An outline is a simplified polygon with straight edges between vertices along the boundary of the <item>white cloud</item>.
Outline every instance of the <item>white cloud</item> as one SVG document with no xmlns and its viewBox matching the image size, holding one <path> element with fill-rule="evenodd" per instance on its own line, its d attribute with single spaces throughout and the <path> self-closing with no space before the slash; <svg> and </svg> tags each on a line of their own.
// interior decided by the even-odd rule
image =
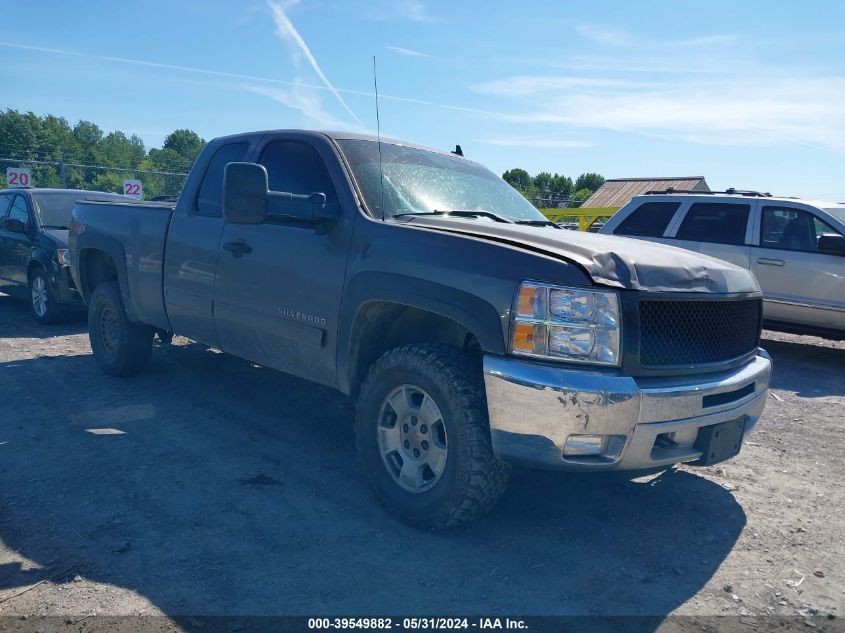
<svg viewBox="0 0 845 633">
<path fill-rule="evenodd" d="M 276 88 L 264 85 L 246 85 L 245 89 L 254 93 L 265 96 L 287 107 L 298 111 L 307 118 L 315 122 L 318 126 L 329 129 L 343 129 L 349 125 L 326 111 L 316 90 L 304 84 L 299 83 L 290 89 Z"/>
<path fill-rule="evenodd" d="M 382 21 L 395 20 L 404 20 L 418 22 L 430 22 L 434 21 L 427 8 L 422 0 L 383 0 L 380 2 L 370 2 L 365 12 L 365 17 L 374 20 Z"/>
<path fill-rule="evenodd" d="M 543 75 L 522 75 L 475 84 L 472 89 L 478 93 L 505 96 L 515 96 L 540 95 L 545 92 L 571 90 L 586 90 L 616 88 L 630 88 L 645 87 L 652 84 L 643 81 L 638 82 L 608 78 Z"/>
<path fill-rule="evenodd" d="M 417 57 L 424 57 L 428 58 L 433 57 L 426 53 L 421 52 L 414 50 L 406 48 L 394 46 L 385 46 L 386 49 L 401 55 Z"/>
<path fill-rule="evenodd" d="M 430 21 L 431 18 L 424 4 L 419 0 L 400 0 L 396 4 L 403 15 L 409 19 L 416 21 Z"/>
<path fill-rule="evenodd" d="M 578 23 L 575 27 L 576 32 L 583 37 L 598 44 L 604 45 L 617 46 L 630 45 L 635 43 L 636 39 L 631 34 L 624 30 L 602 25 L 597 25 L 589 23 Z"/>
<path fill-rule="evenodd" d="M 584 38 L 602 46 L 646 48 L 655 49 L 672 49 L 680 47 L 722 47 L 733 44 L 739 39 L 736 35 L 723 33 L 709 34 L 682 39 L 674 39 L 666 36 L 664 31 L 659 31 L 655 34 L 649 35 L 636 34 L 623 29 L 602 24 L 580 22 L 575 25 L 575 31 Z"/>
<path fill-rule="evenodd" d="M 491 145 L 510 147 L 521 147 L 543 149 L 574 148 L 581 148 L 594 146 L 594 143 L 582 141 L 550 137 L 491 137 L 476 140 L 476 142 Z"/>
<path fill-rule="evenodd" d="M 299 56 L 304 57 L 315 73 L 326 87 L 335 97 L 344 109 L 354 120 L 359 127 L 365 127 L 361 120 L 352 110 L 322 70 L 307 44 L 293 25 L 281 3 L 268 0 L 267 4 L 271 10 L 276 28 L 276 33 L 281 39 L 292 47 L 294 55 L 294 62 L 298 64 Z M 289 91 L 289 98 L 299 101 L 303 93 L 301 92 L 302 84 L 296 80 L 293 91 Z M 288 2 L 288 7 L 295 6 L 299 1 Z M 295 92 L 299 89 L 299 93 Z"/>
<path fill-rule="evenodd" d="M 532 123 L 629 132 L 696 143 L 720 145 L 762 145 L 799 143 L 845 149 L 845 110 L 841 106 L 845 98 L 845 76 L 818 77 L 782 76 L 775 81 L 769 76 L 718 77 L 703 81 L 663 81 L 627 83 L 588 81 L 582 88 L 561 77 L 518 76 L 480 85 L 481 90 L 513 88 L 511 95 L 525 100 L 530 109 L 522 113 L 501 115 L 500 120 L 516 123 Z"/>
</svg>

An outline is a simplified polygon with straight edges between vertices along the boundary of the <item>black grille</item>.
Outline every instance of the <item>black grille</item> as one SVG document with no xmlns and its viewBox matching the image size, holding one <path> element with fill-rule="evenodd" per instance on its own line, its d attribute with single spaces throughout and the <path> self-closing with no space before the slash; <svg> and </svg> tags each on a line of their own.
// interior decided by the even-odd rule
<svg viewBox="0 0 845 633">
<path fill-rule="evenodd" d="M 727 361 L 747 354 L 755 349 L 759 343 L 762 304 L 760 299 L 726 300 L 719 301 L 705 300 L 652 300 L 644 299 L 639 302 L 640 324 L 640 364 L 644 367 L 686 366 Z"/>
</svg>

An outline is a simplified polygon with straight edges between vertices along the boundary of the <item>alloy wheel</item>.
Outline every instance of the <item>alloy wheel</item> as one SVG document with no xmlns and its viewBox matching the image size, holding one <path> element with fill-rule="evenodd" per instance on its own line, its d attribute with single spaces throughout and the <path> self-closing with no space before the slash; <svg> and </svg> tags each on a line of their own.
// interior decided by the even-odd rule
<svg viewBox="0 0 845 633">
<path fill-rule="evenodd" d="M 422 493 L 432 488 L 440 479 L 446 467 L 448 448 L 446 429 L 440 409 L 434 399 L 421 387 L 406 384 L 393 389 L 384 400 L 380 410 L 377 428 L 378 443 L 383 462 L 394 481 L 409 492 Z"/>
</svg>

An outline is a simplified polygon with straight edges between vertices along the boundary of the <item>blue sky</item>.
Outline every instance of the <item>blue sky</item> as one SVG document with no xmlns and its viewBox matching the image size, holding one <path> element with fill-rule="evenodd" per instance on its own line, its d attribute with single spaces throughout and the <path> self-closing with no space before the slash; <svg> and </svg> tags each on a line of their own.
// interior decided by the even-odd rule
<svg viewBox="0 0 845 633">
<path fill-rule="evenodd" d="M 712 187 L 756 188 L 780 194 L 845 200 L 845 56 L 841 26 L 845 20 L 845 4 L 836 0 L 795 3 L 720 0 L 697 4 L 665 1 L 451 2 L 428 0 L 275 0 L 239 1 L 141 0 L 72 2 L 0 0 L 0 107 L 92 120 L 104 128 L 137 133 L 149 145 L 159 145 L 171 129 L 188 127 L 207 137 L 256 129 L 292 127 L 375 130 L 371 56 L 377 56 L 382 134 L 443 148 L 461 144 L 466 154 L 500 173 L 511 166 L 576 175 L 595 170 L 608 177 L 704 175 Z"/>
</svg>

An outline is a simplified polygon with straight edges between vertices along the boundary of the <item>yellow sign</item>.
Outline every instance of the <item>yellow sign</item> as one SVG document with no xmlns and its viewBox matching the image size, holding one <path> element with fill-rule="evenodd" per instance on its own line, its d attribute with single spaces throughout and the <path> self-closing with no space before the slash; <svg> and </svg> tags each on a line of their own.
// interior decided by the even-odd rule
<svg viewBox="0 0 845 633">
<path fill-rule="evenodd" d="M 581 231 L 587 231 L 596 220 L 610 218 L 620 207 L 608 207 L 606 208 L 566 208 L 544 209 L 540 210 L 549 220 L 556 223 L 577 221 Z"/>
</svg>

